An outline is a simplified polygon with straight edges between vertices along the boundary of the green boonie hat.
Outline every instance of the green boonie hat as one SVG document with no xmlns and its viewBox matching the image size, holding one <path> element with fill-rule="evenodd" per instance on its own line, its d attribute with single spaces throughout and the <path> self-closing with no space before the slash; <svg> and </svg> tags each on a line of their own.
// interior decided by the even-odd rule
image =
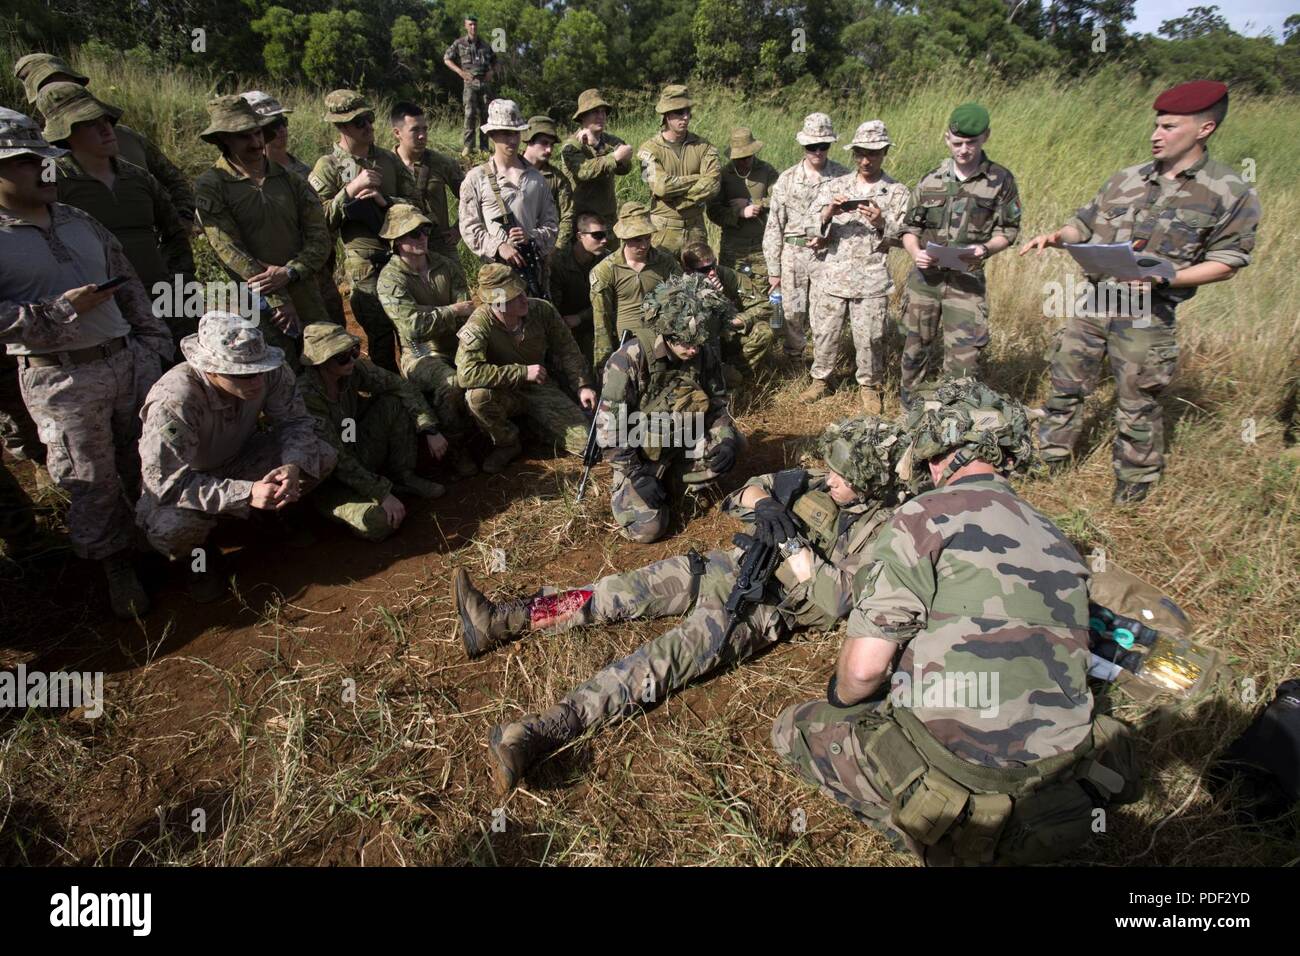
<svg viewBox="0 0 1300 956">
<path fill-rule="evenodd" d="M 68 76 L 73 81 L 82 85 L 88 84 L 90 78 L 73 69 L 64 59 L 54 55 L 45 53 L 33 53 L 22 57 L 14 64 L 14 77 L 23 84 L 28 103 L 35 103 L 40 89 L 52 76 L 62 74 Z"/>
<path fill-rule="evenodd" d="M 584 113 L 603 107 L 608 110 L 614 109 L 602 96 L 598 89 L 589 89 L 580 93 L 576 110 L 572 117 L 573 121 L 579 121 Z"/>
<path fill-rule="evenodd" d="M 821 435 L 818 444 L 818 452 L 828 466 L 848 481 L 863 498 L 884 499 L 892 497 L 899 489 L 897 467 L 908 447 L 908 434 L 902 427 L 874 416 L 863 416 L 832 424 Z"/>
<path fill-rule="evenodd" d="M 38 109 L 45 118 L 44 137 L 52 143 L 65 140 L 71 135 L 73 125 L 82 122 L 92 122 L 106 115 L 115 125 L 122 114 L 122 110 L 98 100 L 84 85 L 70 82 L 57 82 L 45 86 L 38 94 L 36 104 Z"/>
<path fill-rule="evenodd" d="M 348 332 L 345 328 L 331 322 L 318 322 L 307 325 L 303 330 L 303 341 L 301 357 L 302 365 L 320 366 L 335 356 L 348 351 L 360 344 L 360 338 Z"/>
<path fill-rule="evenodd" d="M 412 232 L 423 225 L 433 226 L 432 221 L 413 205 L 408 203 L 395 203 L 389 208 L 378 238 L 393 240 Z"/>
<path fill-rule="evenodd" d="M 951 114 L 948 124 L 948 131 L 954 135 L 969 137 L 979 136 L 989 129 L 990 117 L 987 109 L 974 102 L 960 105 Z"/>
<path fill-rule="evenodd" d="M 684 85 L 674 84 L 665 86 L 662 91 L 656 107 L 656 112 L 661 115 L 674 111 L 691 108 L 694 102 L 689 98 L 688 88 Z"/>
<path fill-rule="evenodd" d="M 538 115 L 529 118 L 527 130 L 524 135 L 524 142 L 529 143 L 539 135 L 548 135 L 558 142 L 560 138 L 556 128 L 554 119 L 548 116 Z"/>
<path fill-rule="evenodd" d="M 478 271 L 477 288 L 480 300 L 493 306 L 500 307 L 520 295 L 524 295 L 527 290 L 526 282 L 514 269 L 503 263 L 487 263 Z"/>
<path fill-rule="evenodd" d="M 1031 429 L 1025 408 L 1017 401 L 986 386 L 974 378 L 959 378 L 942 383 L 936 390 L 934 398 L 917 405 L 908 416 L 907 427 L 912 437 L 907 464 L 916 471 L 934 458 L 958 449 L 958 454 L 946 468 L 941 480 L 972 461 L 983 461 L 1006 473 L 1027 471 L 1033 464 L 1034 454 Z"/>
<path fill-rule="evenodd" d="M 614 226 L 613 231 L 619 239 L 626 240 L 655 234 L 656 230 L 651 220 L 648 207 L 643 203 L 632 201 L 623 204 L 619 211 L 618 221 Z"/>
<path fill-rule="evenodd" d="M 323 117 L 327 122 L 336 124 L 349 123 L 358 117 L 367 113 L 374 114 L 374 108 L 361 93 L 347 89 L 337 89 L 326 95 L 324 102 L 326 112 Z"/>
<path fill-rule="evenodd" d="M 704 346 L 710 341 L 711 329 L 724 325 L 734 316 L 735 311 L 730 301 L 715 287 L 700 275 L 672 276 L 660 283 L 643 299 L 642 308 L 646 320 L 659 334 L 685 345 Z"/>
<path fill-rule="evenodd" d="M 751 129 L 742 127 L 733 130 L 730 136 L 729 147 L 729 156 L 732 160 L 754 156 L 764 147 L 763 141 L 755 139 Z"/>
<path fill-rule="evenodd" d="M 209 126 L 198 135 L 206 142 L 216 145 L 218 133 L 242 133 L 261 128 L 267 125 L 272 120 L 258 114 L 246 100 L 236 95 L 227 95 L 213 98 L 207 105 L 209 116 Z"/>
<path fill-rule="evenodd" d="M 7 108 L 0 107 L 0 160 L 28 154 L 47 159 L 54 159 L 67 155 L 68 150 L 51 146 L 43 137 L 40 129 L 36 122 L 26 115 Z"/>
</svg>

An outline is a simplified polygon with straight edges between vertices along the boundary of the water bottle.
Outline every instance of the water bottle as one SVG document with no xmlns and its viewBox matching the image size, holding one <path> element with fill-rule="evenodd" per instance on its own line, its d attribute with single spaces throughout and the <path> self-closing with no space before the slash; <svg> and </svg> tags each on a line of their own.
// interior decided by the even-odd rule
<svg viewBox="0 0 1300 956">
<path fill-rule="evenodd" d="M 781 330 L 784 325 L 783 296 L 779 289 L 773 289 L 769 295 L 769 302 L 772 308 L 770 322 L 770 327 L 774 330 Z"/>
</svg>

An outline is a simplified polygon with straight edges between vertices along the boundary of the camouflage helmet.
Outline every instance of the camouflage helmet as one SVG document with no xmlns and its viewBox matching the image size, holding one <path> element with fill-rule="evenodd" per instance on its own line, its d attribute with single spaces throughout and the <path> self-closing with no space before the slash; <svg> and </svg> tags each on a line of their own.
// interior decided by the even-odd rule
<svg viewBox="0 0 1300 956">
<path fill-rule="evenodd" d="M 1032 431 L 1025 408 L 1017 401 L 990 388 L 973 378 L 960 378 L 945 382 L 938 387 L 933 399 L 916 406 L 908 416 L 907 427 L 912 436 L 909 465 L 917 468 L 934 458 L 955 450 L 959 453 L 946 468 L 941 481 L 972 461 L 983 461 L 1005 473 L 1026 471 L 1033 463 Z"/>
<path fill-rule="evenodd" d="M 658 284 L 643 300 L 643 311 L 646 321 L 655 331 L 684 345 L 702 346 L 708 343 L 714 329 L 719 329 L 734 316 L 734 308 L 721 292 L 701 276 L 700 275 L 674 276 Z"/>
<path fill-rule="evenodd" d="M 891 497 L 901 488 L 896 469 L 908 446 L 907 433 L 902 427 L 874 416 L 863 416 L 832 424 L 821 435 L 818 442 L 818 452 L 827 465 L 851 484 L 863 498 L 886 499 Z"/>
</svg>

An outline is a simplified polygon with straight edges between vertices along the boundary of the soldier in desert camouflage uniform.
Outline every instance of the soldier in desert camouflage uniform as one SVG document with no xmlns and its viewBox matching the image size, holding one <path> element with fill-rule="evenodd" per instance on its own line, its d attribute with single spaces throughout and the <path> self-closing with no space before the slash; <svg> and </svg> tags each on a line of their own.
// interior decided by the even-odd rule
<svg viewBox="0 0 1300 956">
<path fill-rule="evenodd" d="M 818 446 L 827 470 L 794 469 L 753 478 L 723 503 L 727 514 L 753 525 L 752 536 L 779 547 L 785 558 L 763 590 L 762 600 L 742 610 L 729 636 L 726 604 L 744 556 L 740 549 L 672 557 L 630 572 L 608 576 L 583 588 L 494 603 L 475 590 L 463 569 L 456 573 L 455 598 L 467 653 L 473 657 L 524 633 L 686 614 L 678 625 L 602 670 L 547 711 L 495 727 L 490 738 L 495 784 L 506 792 L 539 760 L 589 729 L 596 729 L 660 702 L 689 683 L 746 660 L 797 630 L 833 628 L 852 608 L 854 575 L 864 572 L 869 546 L 901 494 L 894 470 L 905 443 L 900 427 L 875 419 L 852 419 L 826 429 Z"/>
<path fill-rule="evenodd" d="M 763 361 L 773 349 L 775 338 L 771 325 L 771 305 L 752 273 L 740 273 L 719 264 L 710 247 L 704 243 L 693 243 L 683 250 L 682 261 L 685 274 L 699 275 L 724 295 L 734 308 L 736 314 L 712 325 L 712 343 L 723 363 L 723 372 L 729 392 L 739 390 L 745 383 L 753 381 Z"/>
<path fill-rule="evenodd" d="M 1177 271 L 1173 279 L 1131 287 L 1131 295 L 1113 297 L 1102 294 L 1101 276 L 1087 277 L 1097 291 L 1098 307 L 1070 317 L 1055 344 L 1050 374 L 1052 389 L 1039 433 L 1043 458 L 1052 470 L 1067 466 L 1083 426 L 1083 401 L 1098 383 L 1103 358 L 1109 356 L 1117 385 L 1116 434 L 1113 453 L 1116 478 L 1115 501 L 1120 504 L 1143 500 L 1163 470 L 1163 419 L 1159 396 L 1172 379 L 1179 354 L 1175 331 L 1175 307 L 1193 296 L 1201 284 L 1226 280 L 1250 263 L 1261 211 L 1257 194 L 1228 166 L 1208 158 L 1207 142 L 1227 114 L 1228 91 L 1222 83 L 1199 81 L 1166 90 L 1154 103 L 1153 161 L 1122 170 L 1111 177 L 1094 199 L 1063 227 L 1050 235 L 1035 237 L 1021 252 L 1069 243 L 1125 243 L 1173 264 Z M 1139 301 L 1146 309 L 1131 308 Z"/>
<path fill-rule="evenodd" d="M 717 150 L 707 141 L 689 131 L 692 103 L 686 86 L 670 85 L 664 88 L 656 106 L 661 122 L 660 133 L 640 145 L 638 153 L 643 179 L 649 186 L 651 197 L 650 216 L 656 230 L 652 245 L 678 257 L 685 245 L 695 241 L 708 241 L 704 210 L 720 188 L 720 166 Z"/>
<path fill-rule="evenodd" d="M 911 443 L 901 468 L 927 474 L 937 487 L 897 508 L 854 574 L 855 605 L 826 699 L 789 707 L 773 724 L 772 743 L 803 777 L 929 863 L 1036 862 L 1073 849 L 1090 836 L 1094 805 L 1135 797 L 1137 775 L 1127 748 L 1117 747 L 1103 757 L 1091 749 L 1122 731 L 1117 721 L 1093 721 L 1093 699 L 1087 683 L 1089 651 L 1088 569 L 1061 530 L 1016 495 L 1003 475 L 1030 466 L 1032 446 L 1027 415 L 1017 403 L 967 378 L 939 386 L 935 400 L 913 410 L 908 421 Z M 882 701 L 891 664 L 898 659 L 889 699 Z"/>
<path fill-rule="evenodd" d="M 710 203 L 707 210 L 709 218 L 721 228 L 719 260 L 724 267 L 744 273 L 760 281 L 766 296 L 767 267 L 763 253 L 763 239 L 771 203 L 771 195 L 778 178 L 776 169 L 756 156 L 765 143 L 755 139 L 750 129 L 743 127 L 732 130 L 729 146 L 729 162 L 722 168 L 719 192 Z"/>
<path fill-rule="evenodd" d="M 623 141 L 607 131 L 606 126 L 611 106 L 595 88 L 580 93 L 576 112 L 572 118 L 580 127 L 562 146 L 561 158 L 574 187 L 574 217 L 587 213 L 596 214 L 607 226 L 617 220 L 618 208 L 615 177 L 628 174 L 632 168 L 632 148 Z M 617 247 L 616 238 L 609 243 L 610 251 Z"/>
</svg>

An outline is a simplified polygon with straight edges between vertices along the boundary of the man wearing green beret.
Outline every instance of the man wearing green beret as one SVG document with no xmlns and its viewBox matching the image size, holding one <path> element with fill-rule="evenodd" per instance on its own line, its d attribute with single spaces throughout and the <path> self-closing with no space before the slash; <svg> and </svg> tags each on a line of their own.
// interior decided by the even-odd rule
<svg viewBox="0 0 1300 956">
<path fill-rule="evenodd" d="M 649 186 L 652 198 L 649 215 L 656 229 L 652 244 L 678 257 L 683 247 L 693 241 L 708 241 L 704 210 L 720 189 L 720 165 L 717 151 L 712 145 L 689 130 L 693 104 L 686 85 L 669 85 L 664 87 L 656 107 L 661 120 L 661 131 L 639 147 L 638 156 L 642 166 L 642 177 Z"/>
<path fill-rule="evenodd" d="M 350 288 L 349 299 L 353 316 L 365 332 L 369 357 L 381 368 L 397 371 L 395 332 L 377 297 L 376 280 L 390 253 L 387 242 L 378 237 L 389 205 L 401 201 L 416 204 L 420 201 L 411 172 L 395 154 L 374 144 L 375 111 L 365 97 L 354 90 L 338 89 L 326 95 L 324 119 L 334 125 L 340 136 L 332 151 L 317 160 L 309 179 L 325 209 L 326 222 L 332 231 L 340 235 L 344 244 L 344 265 Z"/>
<path fill-rule="evenodd" d="M 525 149 L 522 158 L 541 173 L 550 191 L 556 207 L 558 222 L 557 246 L 568 242 L 572 239 L 574 208 L 573 188 L 565 172 L 550 163 L 553 150 L 559 139 L 554 120 L 548 116 L 533 116 L 528 119 L 528 128 L 524 134 Z"/>
<path fill-rule="evenodd" d="M 632 170 L 632 148 L 618 137 L 608 132 L 606 127 L 612 107 L 597 89 L 587 89 L 580 94 L 573 119 L 580 127 L 562 146 L 562 160 L 574 187 L 574 214 L 594 213 L 608 226 L 617 219 L 616 177 L 625 175 Z M 611 239 L 609 250 L 615 249 L 618 241 Z"/>
<path fill-rule="evenodd" d="M 472 416 L 497 446 L 482 463 L 485 473 L 498 473 L 522 451 L 519 430 L 510 419 L 522 416 L 573 455 L 584 454 L 589 422 L 582 409 L 594 413 L 597 401 L 592 379 L 572 334 L 552 305 L 544 300 L 527 298 L 524 280 L 507 265 L 489 262 L 478 273 L 478 297 L 482 303 L 457 334 L 460 344 L 456 359 L 459 386 L 466 390 L 466 401 Z M 552 380 L 558 372 L 578 387 L 578 404 Z"/>
<path fill-rule="evenodd" d="M 988 158 L 983 148 L 989 137 L 989 111 L 976 103 L 966 103 L 953 110 L 943 137 L 951 157 L 921 178 L 911 195 L 901 230 L 902 244 L 916 265 L 909 277 L 903 322 L 905 341 L 901 363 L 901 399 L 908 405 L 918 387 L 934 370 L 932 346 L 942 334 L 944 377 L 977 376 L 980 354 L 989 341 L 984 265 L 990 257 L 1014 244 L 1020 230 L 1021 204 L 1012 172 Z M 965 248 L 966 271 L 938 267 L 925 247 L 929 243 Z"/>
<path fill-rule="evenodd" d="M 380 542 L 399 528 L 407 514 L 398 493 L 431 500 L 444 494 L 444 486 L 416 475 L 417 441 L 423 439 L 434 459 L 441 459 L 448 451 L 448 440 L 440 434 L 437 419 L 417 388 L 395 373 L 389 372 L 360 357 L 360 339 L 333 323 L 317 323 L 305 328 L 299 387 L 308 412 L 314 417 L 317 434 L 333 447 L 338 457 L 334 472 L 310 497 L 318 512 L 344 524 L 358 537 Z"/>
<path fill-rule="evenodd" d="M 779 175 L 775 168 L 757 157 L 765 143 L 756 139 L 749 128 L 741 127 L 732 131 L 729 147 L 729 162 L 722 168 L 719 192 L 708 205 L 708 217 L 722 229 L 718 258 L 724 267 L 755 277 L 764 288 L 767 284 L 767 269 L 762 247 L 772 193 Z"/>
</svg>

